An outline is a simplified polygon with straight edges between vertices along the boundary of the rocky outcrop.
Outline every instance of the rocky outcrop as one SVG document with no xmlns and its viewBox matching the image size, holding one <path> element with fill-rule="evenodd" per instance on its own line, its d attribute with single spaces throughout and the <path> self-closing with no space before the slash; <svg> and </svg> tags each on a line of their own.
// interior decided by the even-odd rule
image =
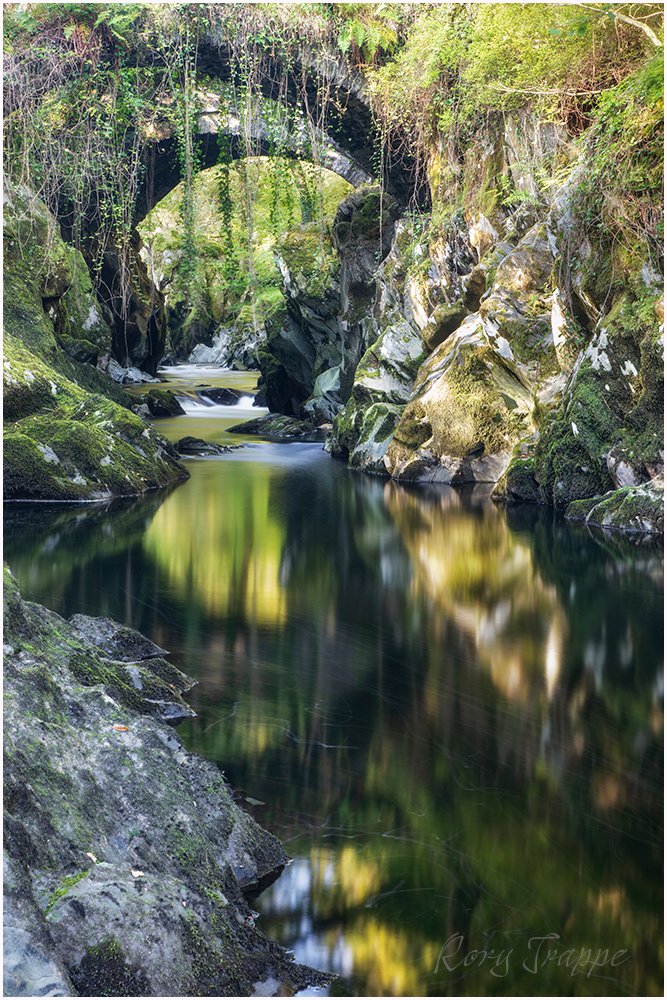
<svg viewBox="0 0 667 1000">
<path fill-rule="evenodd" d="M 416 374 L 426 352 L 421 332 L 428 324 L 430 305 L 422 283 L 415 276 L 423 259 L 423 247 L 420 242 L 422 220 L 411 223 L 401 220 L 396 225 L 390 252 L 376 274 L 377 289 L 374 303 L 366 321 L 369 346 L 360 360 L 355 373 L 350 397 L 343 411 L 336 416 L 332 433 L 327 442 L 327 448 L 336 457 L 348 461 L 351 466 L 371 472 L 385 474 L 384 455 L 405 404 L 409 399 Z"/>
<path fill-rule="evenodd" d="M 423 312 L 421 326 L 424 349 L 428 356 L 419 369 L 406 405 L 382 461 L 393 478 L 452 483 L 497 481 L 507 468 L 516 445 L 536 430 L 536 410 L 552 405 L 562 386 L 550 323 L 550 281 L 554 262 L 544 226 L 534 226 L 513 245 L 505 240 L 496 244 L 497 232 L 483 216 L 469 228 L 467 248 L 460 224 L 429 248 L 431 282 L 436 286 Z M 471 249 L 475 249 L 479 258 L 476 265 Z M 418 323 L 420 314 L 412 310 Z"/>
<path fill-rule="evenodd" d="M 268 406 L 272 411 L 309 419 L 318 424 L 332 419 L 348 399 L 357 365 L 373 338 L 370 315 L 375 297 L 375 277 L 378 265 L 389 251 L 397 212 L 397 204 L 378 188 L 364 186 L 355 191 L 339 204 L 332 227 L 333 249 L 329 237 L 314 223 L 287 234 L 276 253 L 287 305 L 287 316 L 280 325 L 269 329 L 266 346 L 259 355 Z"/>
<path fill-rule="evenodd" d="M 328 448 L 352 466 L 402 479 L 458 483 L 484 481 L 496 484 L 494 496 L 512 502 L 539 502 L 569 511 L 581 499 L 590 522 L 602 516 L 612 528 L 649 496 L 654 507 L 660 491 L 641 488 L 663 474 L 663 370 L 661 278 L 648 258 L 642 264 L 643 243 L 620 251 L 603 226 L 592 224 L 591 193 L 585 194 L 585 155 L 572 157 L 566 179 L 545 186 L 544 175 L 552 169 L 559 133 L 542 127 L 527 113 L 488 125 L 489 143 L 476 145 L 479 161 L 464 155 L 463 169 L 444 148 L 435 154 L 430 173 L 434 207 L 432 218 L 399 222 L 391 253 L 376 275 L 378 293 L 372 315 L 373 342 L 358 364 L 348 404 L 336 417 Z M 659 526 L 662 520 L 651 514 L 646 521 Z M 513 192 L 501 201 L 499 191 Z M 463 210 L 449 208 L 462 200 Z"/>
<path fill-rule="evenodd" d="M 96 301 L 83 277 L 85 267 L 82 256 L 64 243 L 44 206 L 26 191 L 9 189 L 5 196 L 4 319 L 4 495 L 7 500 L 90 500 L 138 494 L 188 477 L 171 446 L 129 408 L 131 400 L 104 373 L 75 359 L 61 344 L 65 327 L 72 341 L 80 318 L 98 315 Z M 99 337 L 102 348 L 108 332 L 101 323 L 82 332 Z M 68 312 L 72 302 L 77 303 L 73 313 Z"/>
<path fill-rule="evenodd" d="M 281 845 L 237 806 L 221 770 L 185 750 L 172 724 L 193 712 L 181 696 L 193 682 L 165 659 L 167 653 L 139 634 L 110 620 L 76 615 L 69 622 L 39 606 L 22 602 L 12 578 L 5 570 L 5 622 L 4 645 L 5 923 L 4 995 L 154 996 L 257 995 L 268 980 L 290 992 L 326 978 L 294 963 L 287 953 L 261 936 L 244 894 L 278 872 L 287 860 Z"/>
<path fill-rule="evenodd" d="M 198 343 L 186 358 L 188 363 L 223 367 L 234 370 L 257 369 L 257 352 L 265 342 L 265 330 L 256 331 L 246 328 L 237 328 L 222 326 L 215 332 L 210 346 L 204 343 Z"/>
</svg>

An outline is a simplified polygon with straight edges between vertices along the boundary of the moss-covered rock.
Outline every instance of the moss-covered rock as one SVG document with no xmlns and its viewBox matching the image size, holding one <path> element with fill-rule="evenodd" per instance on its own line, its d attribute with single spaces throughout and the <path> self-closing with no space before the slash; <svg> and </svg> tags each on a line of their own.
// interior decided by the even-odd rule
<svg viewBox="0 0 667 1000">
<path fill-rule="evenodd" d="M 299 989 L 327 978 L 296 964 L 280 947 L 267 941 L 257 930 L 243 892 L 276 874 L 287 860 L 281 845 L 237 806 L 219 768 L 187 752 L 168 723 L 192 713 L 181 697 L 191 681 L 159 655 L 150 641 L 117 623 L 78 616 L 68 622 L 38 605 L 23 603 L 8 572 L 4 640 L 4 754 L 6 883 L 5 982 L 22 984 L 22 995 L 37 995 L 46 985 L 67 995 L 252 995 L 256 984 L 271 977 Z"/>
<path fill-rule="evenodd" d="M 516 502 L 538 503 L 540 499 L 539 487 L 535 477 L 535 462 L 533 456 L 525 456 L 515 453 L 506 471 L 501 477 L 494 488 L 492 496 L 497 500 L 503 499 L 511 503 Z"/>
<path fill-rule="evenodd" d="M 295 418 L 280 414 L 269 414 L 226 428 L 231 433 L 258 436 L 271 440 L 282 441 L 320 441 L 324 439 L 324 431 L 309 421 Z"/>
<path fill-rule="evenodd" d="M 608 314 L 600 321 L 596 335 L 577 361 L 560 408 L 545 419 L 536 451 L 536 474 L 544 501 L 562 509 L 572 501 L 600 495 L 621 484 L 620 475 L 631 475 L 624 483 L 640 484 L 663 471 L 663 382 L 662 339 L 651 299 L 636 299 L 627 294 L 616 302 Z"/>
<path fill-rule="evenodd" d="M 450 482 L 467 481 L 497 481 L 508 465 L 513 448 L 532 428 L 534 404 L 531 388 L 524 380 L 506 352 L 488 337 L 479 314 L 472 314 L 456 333 L 437 349 L 422 365 L 417 376 L 414 392 L 404 411 L 385 459 L 386 470 L 395 478 Z"/>
<path fill-rule="evenodd" d="M 98 339 L 91 351 L 107 347 L 108 330 L 97 309 L 89 278 L 85 277 L 82 257 L 64 243 L 44 206 L 24 191 L 9 190 L 5 207 L 6 230 L 4 272 L 4 342 L 3 375 L 5 434 L 5 500 L 88 500 L 137 494 L 187 477 L 171 446 L 129 410 L 130 400 L 107 376 L 70 356 L 77 353 L 90 334 Z M 76 350 L 66 353 L 57 342 L 63 336 L 76 344 Z"/>
<path fill-rule="evenodd" d="M 658 535 L 664 535 L 664 484 L 662 480 L 653 480 L 640 486 L 630 486 L 610 491 L 604 495 L 571 502 L 566 509 L 565 517 L 573 521 L 583 521 L 587 524 L 611 530 L 621 530 L 628 533 Z"/>
<path fill-rule="evenodd" d="M 176 397 L 174 393 L 164 389 L 152 389 L 148 392 L 137 396 L 140 405 L 145 404 L 153 417 L 162 417 L 182 415 L 185 412 L 182 405 Z"/>
</svg>

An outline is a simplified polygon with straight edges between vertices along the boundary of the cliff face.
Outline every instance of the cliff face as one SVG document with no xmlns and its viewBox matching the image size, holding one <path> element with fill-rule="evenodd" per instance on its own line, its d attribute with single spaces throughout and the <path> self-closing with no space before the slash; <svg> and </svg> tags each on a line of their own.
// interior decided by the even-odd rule
<svg viewBox="0 0 667 1000">
<path fill-rule="evenodd" d="M 659 226 L 661 195 L 655 184 L 656 140 L 662 103 L 653 84 L 659 57 L 612 91 L 588 130 L 576 142 L 529 111 L 491 119 L 459 160 L 444 141 L 431 152 L 432 212 L 402 218 L 396 226 L 390 248 L 377 244 L 381 265 L 366 277 L 366 295 L 357 312 L 359 358 L 352 380 L 343 380 L 325 413 L 304 402 L 323 366 L 318 355 L 301 351 L 298 374 L 305 391 L 291 405 L 320 419 L 335 419 L 328 450 L 357 468 L 403 480 L 450 483 L 495 482 L 497 499 L 548 503 L 572 516 L 643 531 L 660 531 L 663 466 L 663 304 Z M 288 287 L 291 312 L 317 311 L 321 304 L 292 282 Z M 337 279 L 346 272 L 348 249 L 339 242 Z M 286 379 L 295 372 L 286 353 L 281 360 Z M 326 338 L 330 350 L 340 339 L 331 328 Z M 345 315 L 337 298 L 332 315 Z"/>
</svg>

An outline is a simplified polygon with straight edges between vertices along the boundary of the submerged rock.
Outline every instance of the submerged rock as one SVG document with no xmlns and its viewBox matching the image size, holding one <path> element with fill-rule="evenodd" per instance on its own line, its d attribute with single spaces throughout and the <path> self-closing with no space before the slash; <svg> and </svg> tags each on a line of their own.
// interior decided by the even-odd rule
<svg viewBox="0 0 667 1000">
<path fill-rule="evenodd" d="M 164 659 L 157 645 L 116 623 L 77 616 L 69 623 L 38 605 L 23 603 L 11 575 L 5 570 L 5 738 L 4 745 L 6 881 L 4 995 L 165 996 L 251 995 L 257 982 L 272 978 L 288 993 L 328 978 L 295 963 L 281 947 L 263 938 L 243 894 L 281 870 L 287 859 L 279 842 L 239 808 L 220 769 L 189 752 L 162 719 L 161 696 L 188 709 L 180 694 L 193 682 Z M 112 659 L 118 653 L 143 656 L 134 663 Z"/>
<path fill-rule="evenodd" d="M 327 431 L 326 427 L 316 426 L 310 422 L 279 414 L 269 414 L 233 426 L 226 429 L 231 433 L 255 435 L 281 441 L 323 441 Z"/>
</svg>

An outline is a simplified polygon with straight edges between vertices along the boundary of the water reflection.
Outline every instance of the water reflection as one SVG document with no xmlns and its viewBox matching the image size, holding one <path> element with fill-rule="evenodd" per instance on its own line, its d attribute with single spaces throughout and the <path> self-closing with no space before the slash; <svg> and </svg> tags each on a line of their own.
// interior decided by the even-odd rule
<svg viewBox="0 0 667 1000">
<path fill-rule="evenodd" d="M 146 631 L 202 682 L 193 695 L 200 715 L 186 735 L 190 743 L 222 765 L 247 806 L 282 838 L 296 861 L 258 902 L 266 930 L 295 950 L 298 958 L 342 975 L 330 992 L 389 995 L 506 994 L 661 994 L 662 564 L 661 552 L 578 531 L 540 509 L 497 510 L 484 494 L 408 488 L 351 474 L 311 446 L 260 445 L 221 460 L 192 462 L 192 480 L 172 493 L 105 510 L 8 509 L 6 557 L 29 595 L 60 610 L 110 614 Z M 553 959 L 533 973 L 526 961 L 529 938 L 558 933 L 560 948 L 627 950 L 623 963 L 587 975 Z M 474 948 L 512 951 L 501 976 L 488 960 L 449 970 L 440 949 L 452 935 L 460 935 L 460 957 Z"/>
</svg>

